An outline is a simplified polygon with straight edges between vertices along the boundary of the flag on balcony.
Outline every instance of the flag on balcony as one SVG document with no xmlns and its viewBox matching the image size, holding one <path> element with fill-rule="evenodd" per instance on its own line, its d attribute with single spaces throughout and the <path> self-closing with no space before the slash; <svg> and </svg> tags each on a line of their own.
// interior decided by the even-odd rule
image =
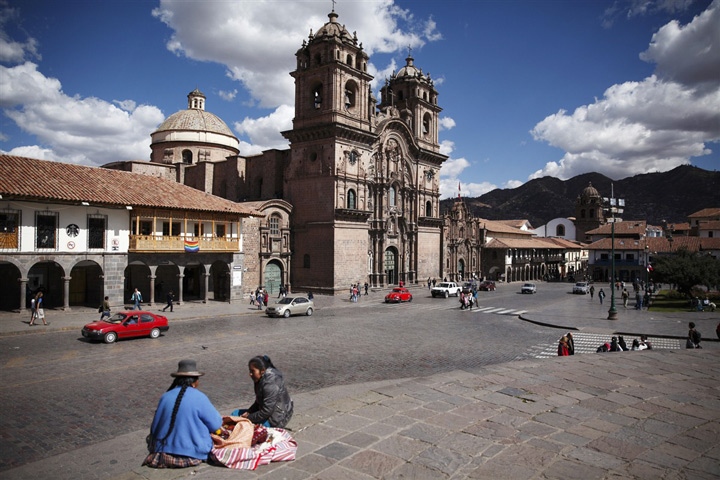
<svg viewBox="0 0 720 480">
<path fill-rule="evenodd" d="M 648 264 L 647 266 L 647 270 L 648 272 L 652 272 L 653 270 L 653 268 L 651 264 Z"/>
<path fill-rule="evenodd" d="M 184 243 L 184 248 L 186 252 L 198 252 L 199 250 L 199 240 L 185 240 Z"/>
</svg>

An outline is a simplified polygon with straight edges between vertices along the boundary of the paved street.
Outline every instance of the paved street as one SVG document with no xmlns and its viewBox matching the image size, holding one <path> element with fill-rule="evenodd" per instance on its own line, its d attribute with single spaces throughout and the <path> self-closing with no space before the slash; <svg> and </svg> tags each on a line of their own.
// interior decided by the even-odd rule
<svg viewBox="0 0 720 480">
<path fill-rule="evenodd" d="M 518 314 L 525 316 L 554 307 L 560 319 L 571 310 L 602 316 L 607 307 L 592 302 L 588 297 L 567 295 L 567 285 L 541 284 L 537 295 L 519 295 L 515 285 L 504 285 L 496 292 L 481 292 L 479 309 L 460 311 L 456 299 L 431 299 L 426 289 L 413 289 L 414 302 L 398 305 L 382 304 L 383 292 L 375 292 L 355 304 L 342 299 L 317 298 L 317 310 L 313 316 L 271 320 L 246 305 L 219 305 L 198 307 L 195 311 L 214 314 L 181 320 L 181 306 L 168 334 L 157 340 L 145 339 L 125 340 L 113 345 L 88 343 L 79 336 L 79 325 L 41 334 L 0 336 L 0 363 L 4 380 L 0 395 L 5 414 L 0 420 L 0 447 L 4 453 L 0 469 L 5 470 L 46 459 L 44 465 L 73 452 L 147 431 L 158 398 L 169 385 L 179 358 L 194 357 L 208 374 L 202 378 L 200 386 L 222 413 L 251 402 L 251 382 L 246 372 L 246 361 L 255 354 L 268 354 L 287 377 L 299 412 L 291 427 L 297 430 L 321 421 L 302 417 L 307 412 L 331 389 L 340 389 L 343 395 L 376 382 L 399 384 L 413 378 L 442 378 L 443 374 L 456 376 L 458 371 L 474 374 L 486 373 L 489 365 L 554 356 L 557 339 L 564 331 L 518 320 Z M 605 332 L 575 332 L 579 353 L 589 352 L 610 338 Z M 656 338 L 657 355 L 664 349 L 679 351 L 679 339 Z M 73 322 L 58 312 L 47 330 Z M 679 337 L 686 334 L 686 325 L 678 328 Z M 319 442 L 305 436 L 304 440 L 310 444 Z M 717 349 L 717 344 L 708 344 L 708 350 Z M 14 469 L 19 476 L 26 469 Z M 33 327 L 33 334 L 44 327 Z M 713 333 L 705 329 L 706 339 Z M 130 465 L 120 472 L 137 467 Z"/>
</svg>

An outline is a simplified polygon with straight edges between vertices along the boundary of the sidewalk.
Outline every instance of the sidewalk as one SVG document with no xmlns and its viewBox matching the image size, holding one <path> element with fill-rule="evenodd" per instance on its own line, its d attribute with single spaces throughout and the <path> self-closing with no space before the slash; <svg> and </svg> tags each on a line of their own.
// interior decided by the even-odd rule
<svg viewBox="0 0 720 480">
<path fill-rule="evenodd" d="M 72 479 L 159 480 L 185 478 L 231 479 L 346 479 L 397 478 L 430 479 L 493 478 L 518 480 L 536 478 L 648 478 L 718 478 L 720 474 L 720 349 L 687 350 L 582 355 L 496 365 L 473 372 L 459 371 L 426 377 L 334 387 L 295 396 L 296 413 L 289 425 L 299 445 L 297 460 L 260 467 L 255 471 L 235 471 L 204 465 L 192 469 L 154 470 L 142 466 L 146 429 L 4 472 L 4 479 Z"/>
</svg>

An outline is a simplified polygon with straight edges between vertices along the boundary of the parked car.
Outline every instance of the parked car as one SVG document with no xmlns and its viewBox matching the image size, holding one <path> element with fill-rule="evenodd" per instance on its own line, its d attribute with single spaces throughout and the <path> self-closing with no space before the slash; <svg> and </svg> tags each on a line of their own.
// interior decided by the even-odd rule
<svg viewBox="0 0 720 480">
<path fill-rule="evenodd" d="M 314 302 L 303 296 L 298 296 L 294 297 L 284 297 L 279 301 L 267 307 L 265 311 L 266 315 L 270 317 L 277 317 L 281 316 L 287 318 L 293 315 L 303 315 L 312 316 L 314 309 Z"/>
<path fill-rule="evenodd" d="M 472 289 L 477 289 L 477 287 L 476 282 L 472 281 L 473 282 L 465 282 L 462 287 L 462 293 L 463 293 L 467 294 L 472 292 L 474 290 Z"/>
<path fill-rule="evenodd" d="M 526 293 L 531 294 L 537 293 L 536 292 L 536 285 L 533 283 L 526 283 L 522 285 L 521 289 L 521 293 L 526 294 Z"/>
<path fill-rule="evenodd" d="M 119 312 L 108 318 L 85 325 L 81 332 L 83 337 L 93 340 L 101 340 L 109 344 L 113 343 L 119 338 L 125 338 L 143 336 L 148 336 L 152 338 L 158 338 L 161 332 L 165 332 L 169 329 L 167 317 L 144 311 L 133 311 Z"/>
<path fill-rule="evenodd" d="M 589 292 L 589 284 L 586 282 L 577 282 L 573 287 L 572 293 L 575 294 L 588 294 Z"/>
<path fill-rule="evenodd" d="M 431 289 L 431 293 L 432 297 L 438 297 L 438 296 L 447 298 L 451 295 L 458 296 L 460 295 L 462 289 L 457 283 L 453 282 L 440 282 L 435 286 Z"/>
<path fill-rule="evenodd" d="M 484 281 L 479 284 L 478 289 L 478 290 L 485 291 L 494 291 L 496 290 L 496 286 L 494 281 Z"/>
<path fill-rule="evenodd" d="M 411 293 L 405 288 L 399 287 L 395 287 L 385 298 L 385 303 L 389 303 L 412 302 L 413 297 Z"/>
</svg>

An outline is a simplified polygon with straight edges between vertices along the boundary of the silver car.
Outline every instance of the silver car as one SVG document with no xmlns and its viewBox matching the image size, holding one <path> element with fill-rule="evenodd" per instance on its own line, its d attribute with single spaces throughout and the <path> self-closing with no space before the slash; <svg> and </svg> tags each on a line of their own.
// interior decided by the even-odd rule
<svg viewBox="0 0 720 480">
<path fill-rule="evenodd" d="M 532 294 L 536 293 L 536 285 L 533 283 L 525 283 L 521 288 L 521 293 L 526 294 Z"/>
<path fill-rule="evenodd" d="M 306 297 L 296 296 L 298 297 L 292 297 L 288 296 L 283 298 L 278 302 L 271 305 L 266 308 L 265 313 L 270 317 L 277 317 L 281 316 L 286 318 L 292 315 L 305 315 L 309 316 L 313 314 L 314 308 L 314 303 Z"/>
</svg>

